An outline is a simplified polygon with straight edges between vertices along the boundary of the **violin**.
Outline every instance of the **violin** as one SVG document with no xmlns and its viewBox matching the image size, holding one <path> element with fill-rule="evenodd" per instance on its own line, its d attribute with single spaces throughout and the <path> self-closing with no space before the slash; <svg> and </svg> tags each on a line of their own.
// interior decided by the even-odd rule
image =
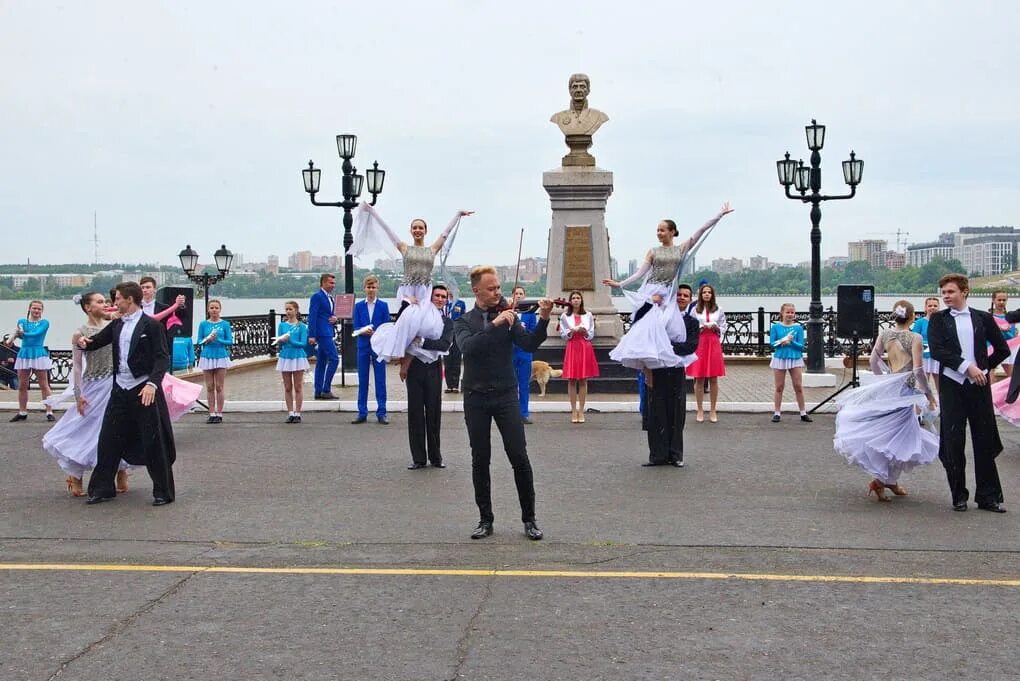
<svg viewBox="0 0 1020 681">
<path fill-rule="evenodd" d="M 532 299 L 523 299 L 514 306 L 505 297 L 501 297 L 499 303 L 495 306 L 487 311 L 487 316 L 490 321 L 504 311 L 511 309 L 521 313 L 535 312 L 539 308 L 539 304 L 538 300 Z M 566 307 L 570 304 L 566 298 L 559 297 L 552 299 L 553 307 Z"/>
</svg>

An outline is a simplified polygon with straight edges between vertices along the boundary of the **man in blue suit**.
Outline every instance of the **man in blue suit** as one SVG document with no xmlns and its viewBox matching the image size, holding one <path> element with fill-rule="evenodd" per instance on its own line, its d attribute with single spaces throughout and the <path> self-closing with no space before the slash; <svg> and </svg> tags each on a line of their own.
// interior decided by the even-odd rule
<svg viewBox="0 0 1020 681">
<path fill-rule="evenodd" d="M 448 353 L 443 359 L 446 387 L 445 393 L 459 393 L 462 358 L 461 351 L 454 341 L 450 347 Z M 461 298 L 456 300 L 448 300 L 445 307 L 445 316 L 453 322 L 466 312 L 466 304 Z"/>
<path fill-rule="evenodd" d="M 353 314 L 353 324 L 357 339 L 358 394 L 357 401 L 358 415 L 352 424 L 360 424 L 366 422 L 368 413 L 367 402 L 370 371 L 374 371 L 375 393 L 377 407 L 376 416 L 380 424 L 388 424 L 386 413 L 386 364 L 377 361 L 377 355 L 371 349 L 371 335 L 380 325 L 390 321 L 390 314 L 387 304 L 377 298 L 379 281 L 376 275 L 370 274 L 364 278 L 365 299 L 355 304 Z"/>
<path fill-rule="evenodd" d="M 523 423 L 531 424 L 529 405 L 531 375 L 533 354 L 523 350 L 515 344 L 513 348 L 513 366 L 518 385 L 520 411 Z M 529 333 L 533 332 L 537 325 L 538 319 L 535 312 L 530 311 L 522 313 L 518 312 L 518 317 L 525 330 Z M 515 304 L 526 297 L 526 292 L 523 286 L 516 286 L 512 292 L 512 297 Z"/>
<path fill-rule="evenodd" d="M 338 399 L 331 391 L 332 381 L 338 365 L 339 357 L 334 340 L 337 318 L 334 313 L 335 302 L 333 296 L 336 280 L 333 274 L 325 273 L 320 276 L 320 290 L 313 294 L 310 299 L 308 316 L 309 336 L 309 343 L 316 348 L 316 365 L 314 375 L 314 400 L 333 400 Z"/>
</svg>

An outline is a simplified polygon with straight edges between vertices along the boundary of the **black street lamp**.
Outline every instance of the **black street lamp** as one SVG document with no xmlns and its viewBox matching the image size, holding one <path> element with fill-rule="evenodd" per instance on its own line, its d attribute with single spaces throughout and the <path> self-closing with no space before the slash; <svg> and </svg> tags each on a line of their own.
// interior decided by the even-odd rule
<svg viewBox="0 0 1020 681">
<path fill-rule="evenodd" d="M 215 265 L 218 272 L 211 274 L 203 271 L 200 275 L 195 273 L 199 257 L 198 253 L 188 244 L 185 249 L 178 253 L 182 268 L 188 279 L 203 286 L 206 317 L 208 317 L 209 293 L 209 287 L 225 278 L 229 273 L 234 255 L 223 244 L 214 254 Z"/>
<path fill-rule="evenodd" d="M 357 141 L 356 135 L 337 135 L 336 139 L 339 156 L 342 160 L 342 190 L 343 200 L 338 202 L 318 202 L 315 197 L 319 190 L 321 170 L 316 168 L 311 160 L 302 172 L 304 187 L 313 205 L 340 208 L 344 211 L 343 218 L 344 233 L 343 244 L 345 252 L 344 269 L 344 293 L 354 294 L 354 276 L 353 257 L 349 251 L 353 242 L 352 228 L 353 224 L 352 210 L 359 205 L 359 200 L 366 178 L 368 185 L 367 189 L 372 196 L 370 204 L 375 206 L 378 195 L 382 192 L 386 171 L 379 169 L 377 161 L 373 163 L 373 167 L 365 172 L 364 176 L 359 174 L 351 162 L 355 154 Z M 354 351 L 354 340 L 348 332 L 348 320 L 343 318 L 341 326 L 341 342 L 342 382 L 347 371 L 356 369 L 356 359 Z"/>
<path fill-rule="evenodd" d="M 862 181 L 863 161 L 856 158 L 855 153 L 851 150 L 850 159 L 842 162 L 845 183 L 850 186 L 850 194 L 837 196 L 828 196 L 820 194 L 821 184 L 820 151 L 824 146 L 825 127 L 812 118 L 811 125 L 805 127 L 808 147 L 811 152 L 810 166 L 805 166 L 804 162 L 791 159 L 788 151 L 784 159 L 777 161 L 778 176 L 788 198 L 812 204 L 810 215 L 812 225 L 811 234 L 811 297 L 807 327 L 807 354 L 806 369 L 808 373 L 824 373 L 823 332 L 823 310 L 820 291 L 820 247 L 821 239 L 820 224 L 821 216 L 820 203 L 824 201 L 849 199 L 855 196 L 857 185 Z M 800 195 L 792 195 L 790 189 L 793 184 Z"/>
</svg>

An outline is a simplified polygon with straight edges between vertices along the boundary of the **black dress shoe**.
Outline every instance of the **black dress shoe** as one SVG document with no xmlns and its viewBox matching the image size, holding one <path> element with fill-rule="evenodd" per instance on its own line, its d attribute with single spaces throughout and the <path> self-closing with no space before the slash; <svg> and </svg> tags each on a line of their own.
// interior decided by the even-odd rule
<svg viewBox="0 0 1020 681">
<path fill-rule="evenodd" d="M 367 421 L 367 417 L 365 416 L 360 416 L 351 422 L 353 424 L 359 424 L 366 423 Z"/>
<path fill-rule="evenodd" d="M 422 469 L 426 468 L 426 464 L 422 463 L 413 463 L 406 468 L 409 470 L 415 470 Z"/>
<path fill-rule="evenodd" d="M 446 464 L 441 461 L 437 462 L 433 462 L 431 465 L 436 468 L 446 468 Z"/>
<path fill-rule="evenodd" d="M 215 418 L 215 416 L 211 415 L 207 417 L 206 425 L 207 424 L 212 424 L 216 423 Z"/>
<path fill-rule="evenodd" d="M 48 422 L 52 422 L 56 420 L 55 415 L 52 413 L 47 413 L 45 417 Z"/>
<path fill-rule="evenodd" d="M 295 417 L 294 415 L 294 423 L 300 423 L 302 422 L 302 418 L 300 415 L 296 415 Z"/>
<path fill-rule="evenodd" d="M 799 419 L 803 422 L 811 423 L 813 420 L 810 416 L 806 414 L 802 414 Z"/>
<path fill-rule="evenodd" d="M 653 462 L 649 461 L 649 462 L 642 463 L 641 466 L 646 467 L 652 467 L 666 465 L 665 462 Z"/>
<path fill-rule="evenodd" d="M 778 414 L 774 414 L 771 418 L 771 422 L 774 423 L 779 423 L 781 420 L 781 416 Z"/>
<path fill-rule="evenodd" d="M 116 497 L 112 496 L 89 496 L 86 500 L 86 505 L 93 505 L 109 501 L 111 501 Z"/>
<path fill-rule="evenodd" d="M 953 510 L 957 512 L 964 512 L 968 510 L 967 503 L 966 501 L 962 501 L 958 502 L 953 502 Z"/>
<path fill-rule="evenodd" d="M 27 420 L 28 416 L 27 414 L 21 414 L 19 413 L 10 419 L 10 422 L 16 422 L 23 421 Z"/>
<path fill-rule="evenodd" d="M 291 415 L 289 415 L 286 420 L 286 424 L 291 424 L 295 422 L 295 416 Z"/>
<path fill-rule="evenodd" d="M 1005 513 L 1008 511 L 1000 507 L 998 503 L 994 502 L 990 502 L 988 503 L 979 503 L 977 506 L 979 510 L 982 510 L 997 513 Z"/>
<path fill-rule="evenodd" d="M 331 392 L 325 392 L 327 393 L 322 393 L 315 395 L 314 399 L 319 400 L 336 400 L 339 398 Z"/>
<path fill-rule="evenodd" d="M 169 504 L 173 503 L 173 499 L 162 497 L 155 497 L 152 503 L 152 506 L 160 506 Z"/>
<path fill-rule="evenodd" d="M 480 539 L 493 535 L 493 525 L 491 522 L 481 521 L 470 536 L 473 539 Z"/>
<path fill-rule="evenodd" d="M 670 462 L 670 466 L 671 465 L 678 468 L 683 468 L 684 466 L 684 462 L 682 459 L 678 459 Z"/>
<path fill-rule="evenodd" d="M 527 537 L 531 540 L 541 540 L 544 536 L 542 531 L 537 526 L 535 522 L 524 522 L 524 531 Z"/>
<path fill-rule="evenodd" d="M 390 423 L 387 417 L 379 417 L 377 422 L 381 425 L 389 425 Z"/>
<path fill-rule="evenodd" d="M 522 417 L 522 422 L 525 424 L 529 424 L 527 425 L 533 424 L 533 422 L 530 417 Z"/>
</svg>

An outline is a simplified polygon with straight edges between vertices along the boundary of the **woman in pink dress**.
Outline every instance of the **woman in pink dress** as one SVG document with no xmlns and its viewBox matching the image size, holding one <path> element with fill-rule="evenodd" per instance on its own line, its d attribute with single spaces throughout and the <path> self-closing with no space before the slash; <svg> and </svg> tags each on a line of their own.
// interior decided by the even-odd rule
<svg viewBox="0 0 1020 681">
<path fill-rule="evenodd" d="M 569 293 L 567 310 L 560 316 L 559 325 L 561 337 L 567 341 L 565 351 L 562 377 L 568 381 L 568 393 L 572 411 L 572 423 L 585 423 L 584 415 L 587 392 L 587 379 L 599 376 L 599 370 L 591 340 L 595 337 L 594 319 L 591 313 L 585 311 L 583 297 L 580 291 L 574 290 Z"/>
<path fill-rule="evenodd" d="M 723 358 L 721 339 L 725 332 L 726 324 L 725 313 L 717 306 L 715 288 L 708 284 L 704 284 L 699 288 L 698 299 L 693 315 L 699 320 L 700 327 L 699 342 L 696 354 L 698 358 L 687 370 L 687 376 L 694 378 L 694 388 L 696 400 L 696 422 L 704 422 L 703 402 L 704 398 L 704 382 L 708 379 L 710 394 L 710 403 L 709 422 L 717 423 L 718 377 L 725 376 L 725 366 Z"/>
</svg>

